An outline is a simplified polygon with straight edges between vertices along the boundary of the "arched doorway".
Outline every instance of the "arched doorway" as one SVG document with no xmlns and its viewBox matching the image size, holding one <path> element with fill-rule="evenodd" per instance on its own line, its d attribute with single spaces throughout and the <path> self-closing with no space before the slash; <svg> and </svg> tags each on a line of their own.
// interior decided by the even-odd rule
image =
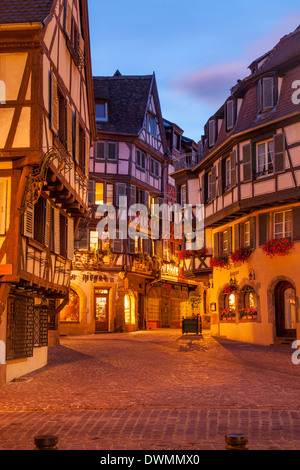
<svg viewBox="0 0 300 470">
<path fill-rule="evenodd" d="M 295 290 L 291 283 L 287 281 L 280 281 L 276 286 L 274 291 L 275 301 L 275 310 L 276 332 L 276 337 L 287 337 L 296 338 L 296 317 Z"/>
</svg>

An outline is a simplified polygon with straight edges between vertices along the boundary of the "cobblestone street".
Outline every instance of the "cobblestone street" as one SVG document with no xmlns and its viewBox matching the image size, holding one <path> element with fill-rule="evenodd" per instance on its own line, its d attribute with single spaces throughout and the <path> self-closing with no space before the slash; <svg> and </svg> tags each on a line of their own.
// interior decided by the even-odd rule
<svg viewBox="0 0 300 470">
<path fill-rule="evenodd" d="M 63 450 L 79 449 L 94 450 L 205 450 L 224 450 L 226 433 L 243 433 L 249 435 L 249 448 L 253 450 L 260 449 L 300 450 L 300 365 L 294 365 L 291 360 L 292 350 L 288 348 L 266 347 L 231 341 L 224 338 L 213 338 L 205 330 L 202 338 L 192 335 L 182 337 L 181 330 L 158 330 L 121 334 L 107 334 L 78 337 L 62 337 L 60 346 L 49 349 L 49 363 L 45 368 L 23 377 L 21 381 L 10 383 L 0 387 L 0 449 L 34 449 L 33 437 L 40 434 L 53 434 L 59 437 L 58 449 Z"/>
</svg>

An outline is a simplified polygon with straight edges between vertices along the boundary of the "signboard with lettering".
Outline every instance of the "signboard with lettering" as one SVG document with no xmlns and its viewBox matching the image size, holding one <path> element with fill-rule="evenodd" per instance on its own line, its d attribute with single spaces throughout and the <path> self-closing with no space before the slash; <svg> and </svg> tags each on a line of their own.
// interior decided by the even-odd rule
<svg viewBox="0 0 300 470">
<path fill-rule="evenodd" d="M 166 279 L 170 280 L 170 279 L 174 280 L 178 280 L 179 272 L 179 268 L 176 266 L 172 264 L 163 264 L 161 268 L 161 279 Z"/>
</svg>

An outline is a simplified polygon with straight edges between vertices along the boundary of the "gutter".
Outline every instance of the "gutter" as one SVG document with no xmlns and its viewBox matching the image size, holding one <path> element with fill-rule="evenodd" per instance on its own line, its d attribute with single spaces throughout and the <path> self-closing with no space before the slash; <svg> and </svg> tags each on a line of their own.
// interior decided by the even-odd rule
<svg viewBox="0 0 300 470">
<path fill-rule="evenodd" d="M 3 31 L 13 31 L 32 30 L 41 30 L 43 26 L 42 23 L 38 23 L 34 22 L 36 23 L 28 23 L 4 24 L 0 24 L 0 32 Z"/>
</svg>

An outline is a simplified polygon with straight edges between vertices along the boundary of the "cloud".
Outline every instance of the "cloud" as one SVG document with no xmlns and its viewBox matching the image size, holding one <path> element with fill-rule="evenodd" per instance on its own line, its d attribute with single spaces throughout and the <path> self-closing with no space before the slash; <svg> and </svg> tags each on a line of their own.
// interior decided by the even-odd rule
<svg viewBox="0 0 300 470">
<path fill-rule="evenodd" d="M 205 102 L 210 105 L 220 106 L 230 94 L 230 90 L 237 82 L 237 80 L 243 78 L 249 74 L 247 68 L 248 64 L 241 62 L 233 62 L 231 63 L 217 64 L 217 65 L 196 71 L 184 77 L 178 79 L 174 81 L 172 87 L 176 90 L 184 91 Z"/>
</svg>

